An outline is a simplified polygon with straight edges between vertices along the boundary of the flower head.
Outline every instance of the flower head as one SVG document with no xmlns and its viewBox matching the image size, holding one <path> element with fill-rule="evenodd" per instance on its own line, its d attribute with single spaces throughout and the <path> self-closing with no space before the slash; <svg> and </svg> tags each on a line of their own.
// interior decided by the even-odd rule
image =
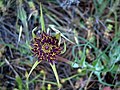
<svg viewBox="0 0 120 90">
<path fill-rule="evenodd" d="M 34 38 L 32 52 L 33 50 L 34 55 L 39 59 L 37 60 L 46 60 L 51 62 L 56 60 L 56 55 L 59 55 L 61 51 L 60 46 L 58 44 L 58 39 L 56 39 L 56 38 L 49 35 L 44 32 L 42 33 L 41 33 L 39 37 Z"/>
</svg>

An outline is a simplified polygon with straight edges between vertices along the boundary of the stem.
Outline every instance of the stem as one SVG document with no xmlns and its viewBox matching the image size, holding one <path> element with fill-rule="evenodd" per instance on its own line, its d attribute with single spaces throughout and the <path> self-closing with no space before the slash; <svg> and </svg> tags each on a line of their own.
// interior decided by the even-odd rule
<svg viewBox="0 0 120 90">
<path fill-rule="evenodd" d="M 26 82 L 26 90 L 29 90 L 28 79 L 27 77 Z"/>
<path fill-rule="evenodd" d="M 32 69 L 30 71 L 28 75 L 26 75 L 26 90 L 29 90 L 29 84 L 28 86 L 29 76 L 30 76 L 32 72 L 41 61 L 36 61 L 32 67 Z"/>
<path fill-rule="evenodd" d="M 65 58 L 61 57 L 57 55 L 56 57 L 58 60 L 59 61 L 67 63 L 67 64 L 72 65 L 73 63 L 73 62 L 68 60 Z"/>
<path fill-rule="evenodd" d="M 61 86 L 58 75 L 55 65 L 54 61 L 52 65 L 50 62 L 50 66 L 51 66 L 54 73 L 57 81 L 58 86 L 59 90 Z"/>
<path fill-rule="evenodd" d="M 86 82 L 85 90 L 87 90 L 87 87 L 89 83 L 93 73 L 93 71 L 92 71 L 89 76 L 87 83 Z"/>
<path fill-rule="evenodd" d="M 74 75 L 64 79 L 66 81 L 76 77 L 80 75 L 81 74 L 76 74 Z"/>
</svg>

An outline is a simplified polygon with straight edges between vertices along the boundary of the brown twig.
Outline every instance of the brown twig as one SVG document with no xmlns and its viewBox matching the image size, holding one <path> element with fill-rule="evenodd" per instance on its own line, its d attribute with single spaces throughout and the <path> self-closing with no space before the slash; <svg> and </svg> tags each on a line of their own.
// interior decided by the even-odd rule
<svg viewBox="0 0 120 90">
<path fill-rule="evenodd" d="M 57 55 L 56 57 L 58 61 L 64 62 L 71 65 L 72 63 L 72 61 L 70 61 L 64 58 Z"/>
</svg>

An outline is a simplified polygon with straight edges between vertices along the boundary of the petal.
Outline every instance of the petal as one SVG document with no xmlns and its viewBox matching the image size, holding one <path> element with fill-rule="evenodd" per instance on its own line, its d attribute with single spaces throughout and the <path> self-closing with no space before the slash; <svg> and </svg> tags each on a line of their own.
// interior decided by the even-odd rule
<svg viewBox="0 0 120 90">
<path fill-rule="evenodd" d="M 40 38 L 34 38 L 35 42 L 39 42 L 40 40 Z"/>
</svg>

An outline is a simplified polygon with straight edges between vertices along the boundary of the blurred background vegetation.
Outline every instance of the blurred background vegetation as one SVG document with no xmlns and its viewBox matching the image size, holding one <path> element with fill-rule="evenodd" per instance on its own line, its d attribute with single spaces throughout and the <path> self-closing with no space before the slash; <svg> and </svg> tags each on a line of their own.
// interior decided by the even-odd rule
<svg viewBox="0 0 120 90">
<path fill-rule="evenodd" d="M 61 48 L 63 48 L 62 54 L 60 55 L 61 61 L 57 61 L 56 66 L 61 85 L 61 90 L 112 90 L 110 89 L 116 90 L 120 90 L 120 8 L 120 0 L 0 0 L 0 90 L 26 90 L 26 77 L 27 73 L 31 70 L 32 66 L 37 59 L 33 55 L 31 51 L 31 41 L 41 30 L 45 30 L 54 36 L 56 34 L 60 33 L 60 40 L 59 38 Z M 57 83 L 53 72 L 48 62 L 42 61 L 35 69 L 31 74 L 28 84 L 29 86 L 29 90 L 58 90 Z M 65 59 L 71 62 L 70 64 L 63 62 Z"/>
</svg>

